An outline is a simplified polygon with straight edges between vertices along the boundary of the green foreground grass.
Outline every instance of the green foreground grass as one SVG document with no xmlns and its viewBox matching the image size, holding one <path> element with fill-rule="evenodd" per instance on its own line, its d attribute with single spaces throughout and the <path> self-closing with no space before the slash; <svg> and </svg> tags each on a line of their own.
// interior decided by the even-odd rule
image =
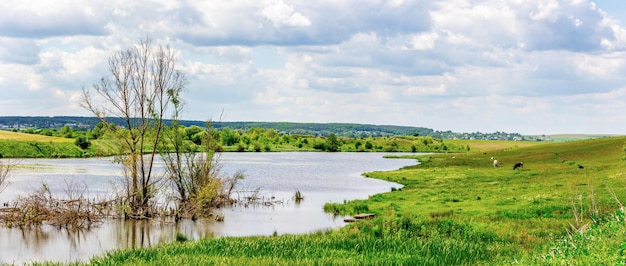
<svg viewBox="0 0 626 266">
<path fill-rule="evenodd" d="M 421 227 L 406 219 L 393 219 L 381 223 L 363 223 L 350 227 L 353 230 L 324 232 L 302 236 L 288 235 L 273 237 L 218 238 L 186 243 L 165 245 L 156 248 L 112 253 L 105 257 L 92 260 L 91 263 L 98 265 L 172 265 L 176 264 L 195 265 L 227 264 L 232 265 L 397 265 L 458 265 L 468 261 L 485 260 L 490 257 L 490 253 L 485 251 L 486 244 L 481 243 L 486 240 L 492 241 L 492 236 L 465 231 L 470 228 L 462 224 L 448 224 L 440 230 L 454 234 L 454 237 L 440 233 L 434 234 L 424 231 L 425 225 Z M 474 237 L 485 237 L 478 241 L 456 241 L 455 238 L 465 237 L 461 233 Z M 411 236 L 419 232 L 430 235 L 429 239 Z M 448 254 L 445 256 L 433 256 L 433 254 Z"/>
<path fill-rule="evenodd" d="M 525 146 L 489 143 L 491 148 L 462 154 L 435 154 L 418 157 L 422 164 L 394 171 L 368 173 L 367 176 L 402 183 L 404 188 L 372 196 L 367 200 L 327 205 L 325 209 L 339 213 L 371 212 L 378 214 L 378 218 L 349 225 L 341 229 L 304 235 L 293 235 L 258 237 L 228 237 L 164 245 L 153 248 L 115 251 L 93 259 L 90 263 L 98 265 L 302 265 L 422 265 L 531 264 L 554 265 L 570 264 L 589 265 L 624 263 L 626 251 L 626 226 L 623 212 L 618 201 L 625 201 L 624 138 L 607 138 L 572 142 L 531 145 Z M 500 160 L 500 168 L 493 169 L 490 157 Z M 512 169 L 515 162 L 524 162 L 524 168 L 517 170 Z"/>
</svg>

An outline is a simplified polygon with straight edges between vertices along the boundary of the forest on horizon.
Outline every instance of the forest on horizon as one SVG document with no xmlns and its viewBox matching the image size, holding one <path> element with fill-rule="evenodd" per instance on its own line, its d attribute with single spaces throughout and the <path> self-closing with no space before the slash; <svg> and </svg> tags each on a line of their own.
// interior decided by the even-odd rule
<svg viewBox="0 0 626 266">
<path fill-rule="evenodd" d="M 348 123 L 312 123 L 290 122 L 234 122 L 212 121 L 213 127 L 218 130 L 225 128 L 236 130 L 246 130 L 254 128 L 273 129 L 279 132 L 294 135 L 327 136 L 332 133 L 338 136 L 347 137 L 371 137 L 394 136 L 430 136 L 434 138 L 447 139 L 505 140 L 539 140 L 534 136 L 524 136 L 518 133 L 496 132 L 488 133 L 478 132 L 464 133 L 434 130 L 430 128 L 422 127 L 387 125 L 379 125 Z M 101 121 L 94 117 L 66 116 L 0 116 L 0 129 L 5 130 L 21 131 L 29 128 L 36 129 L 50 128 L 57 129 L 68 126 L 74 129 L 91 130 Z M 206 121 L 192 120 L 181 120 L 180 124 L 184 126 L 205 126 Z M 122 119 L 111 117 L 107 121 L 120 125 Z"/>
</svg>

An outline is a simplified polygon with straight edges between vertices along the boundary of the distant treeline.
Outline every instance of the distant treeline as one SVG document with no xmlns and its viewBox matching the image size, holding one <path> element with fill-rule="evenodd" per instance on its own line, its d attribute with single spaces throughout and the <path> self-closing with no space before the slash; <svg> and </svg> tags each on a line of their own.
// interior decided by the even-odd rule
<svg viewBox="0 0 626 266">
<path fill-rule="evenodd" d="M 307 123 L 285 122 L 213 122 L 213 127 L 218 130 L 225 128 L 236 130 L 246 130 L 254 128 L 272 129 L 282 133 L 294 135 L 327 136 L 332 133 L 338 136 L 347 137 L 371 137 L 394 136 L 428 136 L 441 139 L 474 139 L 497 140 L 528 140 L 529 138 L 516 133 L 497 132 L 491 133 L 474 132 L 470 133 L 458 133 L 450 131 L 436 131 L 430 128 L 420 127 L 342 123 Z M 76 129 L 91 130 L 101 121 L 94 117 L 56 116 L 52 117 L 38 116 L 2 116 L 0 120 L 0 129 L 21 131 L 29 128 L 38 129 L 48 128 L 59 129 L 66 126 Z M 188 127 L 193 125 L 204 126 L 207 121 L 187 120 L 181 120 L 180 124 Z M 109 123 L 121 124 L 125 122 L 121 119 L 113 117 L 108 119 Z"/>
</svg>

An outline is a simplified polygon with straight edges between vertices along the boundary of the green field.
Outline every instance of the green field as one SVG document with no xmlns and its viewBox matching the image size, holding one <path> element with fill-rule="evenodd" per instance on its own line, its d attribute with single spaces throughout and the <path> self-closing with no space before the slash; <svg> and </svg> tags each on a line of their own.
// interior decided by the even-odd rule
<svg viewBox="0 0 626 266">
<path fill-rule="evenodd" d="M 565 141 L 573 141 L 589 139 L 600 138 L 612 137 L 616 137 L 619 135 L 599 134 L 552 134 L 550 135 L 543 135 L 529 136 L 535 138 L 542 139 L 546 141 L 564 142 Z"/>
<path fill-rule="evenodd" d="M 0 130 L 0 140 L 7 141 L 36 141 L 41 142 L 64 143 L 73 143 L 74 141 L 73 139 L 57 137 L 53 137 L 33 134 L 29 134 L 17 132 L 8 131 Z"/>
<path fill-rule="evenodd" d="M 29 134 L 17 132 L 5 131 L 0 130 L 0 158 L 74 158 L 98 156 L 107 156 L 114 155 L 117 150 L 116 145 L 113 141 L 109 139 L 95 140 L 91 141 L 92 145 L 88 149 L 84 150 L 74 144 L 75 138 L 66 138 L 40 135 L 36 134 Z"/>
<path fill-rule="evenodd" d="M 329 137 L 282 134 L 274 130 L 252 129 L 245 132 L 225 129 L 216 132 L 213 137 L 216 142 L 215 150 L 230 152 L 274 152 L 309 151 L 374 152 L 466 152 L 473 148 L 466 142 L 453 141 L 433 138 L 429 136 L 396 136 L 374 137 L 334 137 L 334 141 Z M 84 131 L 73 132 L 69 128 L 66 133 L 44 129 L 36 131 L 31 129 L 29 134 L 17 132 L 0 131 L 0 157 L 11 158 L 56 158 L 106 156 L 115 155 L 120 152 L 117 135 L 97 129 L 88 132 Z M 194 126 L 190 128 L 181 129 L 181 132 L 186 132 L 183 137 L 187 144 L 198 149 L 202 149 L 201 136 L 205 133 L 203 128 Z M 84 150 L 80 149 L 75 143 L 79 137 L 90 144 L 88 148 Z M 154 147 L 146 145 L 143 151 L 151 151 Z M 478 142 L 478 150 L 484 149 L 483 143 Z M 42 135 L 42 133 L 56 134 L 57 137 Z M 534 142 L 525 142 L 521 145 L 531 144 Z M 165 146 L 160 148 L 169 149 Z"/>
<path fill-rule="evenodd" d="M 394 171 L 368 173 L 367 176 L 402 183 L 404 187 L 387 193 L 371 196 L 368 200 L 354 201 L 338 205 L 327 205 L 325 209 L 339 213 L 369 212 L 378 214 L 378 218 L 349 225 L 341 229 L 307 235 L 293 235 L 258 237 L 229 237 L 163 245 L 155 248 L 117 251 L 92 260 L 95 265 L 187 265 L 208 264 L 231 265 L 500 265 L 518 264 L 523 265 L 594 265 L 623 264 L 626 260 L 626 226 L 621 202 L 625 202 L 626 188 L 624 157 L 624 137 L 556 143 L 468 142 L 471 147 L 479 147 L 469 153 L 455 154 L 434 154 L 418 157 L 422 164 Z M 512 169 L 515 162 L 524 162 L 524 168 L 517 170 Z M 499 160 L 500 168 L 493 168 L 491 156 Z"/>
</svg>

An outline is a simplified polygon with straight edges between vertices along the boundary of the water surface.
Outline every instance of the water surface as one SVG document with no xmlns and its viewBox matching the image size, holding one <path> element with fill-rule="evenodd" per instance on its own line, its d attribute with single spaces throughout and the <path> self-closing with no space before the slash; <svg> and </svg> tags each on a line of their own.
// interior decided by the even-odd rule
<svg viewBox="0 0 626 266">
<path fill-rule="evenodd" d="M 281 202 L 270 206 L 238 206 L 216 210 L 216 212 L 225 215 L 225 222 L 216 222 L 210 219 L 175 223 L 167 220 L 142 221 L 138 222 L 109 219 L 96 228 L 74 232 L 46 226 L 36 229 L 24 230 L 0 227 L 0 263 L 20 263 L 45 260 L 64 261 L 86 260 L 95 255 L 114 249 L 145 246 L 174 241 L 176 234 L 180 232 L 191 239 L 221 236 L 239 236 L 304 233 L 342 226 L 344 217 L 335 217 L 322 211 L 323 203 L 366 198 L 370 195 L 389 191 L 393 187 L 399 188 L 399 184 L 362 177 L 363 172 L 397 169 L 407 165 L 416 164 L 415 160 L 405 159 L 383 159 L 383 153 L 223 153 L 220 158 L 223 174 L 229 175 L 241 170 L 246 177 L 238 182 L 235 191 L 249 191 L 259 189 L 261 197 Z M 63 197 L 69 184 L 84 189 L 84 194 L 91 198 L 104 198 L 122 174 L 120 166 L 112 162 L 112 158 L 91 158 L 87 159 L 23 159 L 12 173 L 9 186 L 0 196 L 0 203 L 13 200 L 20 196 L 25 196 L 40 188 L 44 182 L 53 194 Z M 305 199 L 297 205 L 292 198 L 297 190 L 301 191 Z"/>
</svg>

